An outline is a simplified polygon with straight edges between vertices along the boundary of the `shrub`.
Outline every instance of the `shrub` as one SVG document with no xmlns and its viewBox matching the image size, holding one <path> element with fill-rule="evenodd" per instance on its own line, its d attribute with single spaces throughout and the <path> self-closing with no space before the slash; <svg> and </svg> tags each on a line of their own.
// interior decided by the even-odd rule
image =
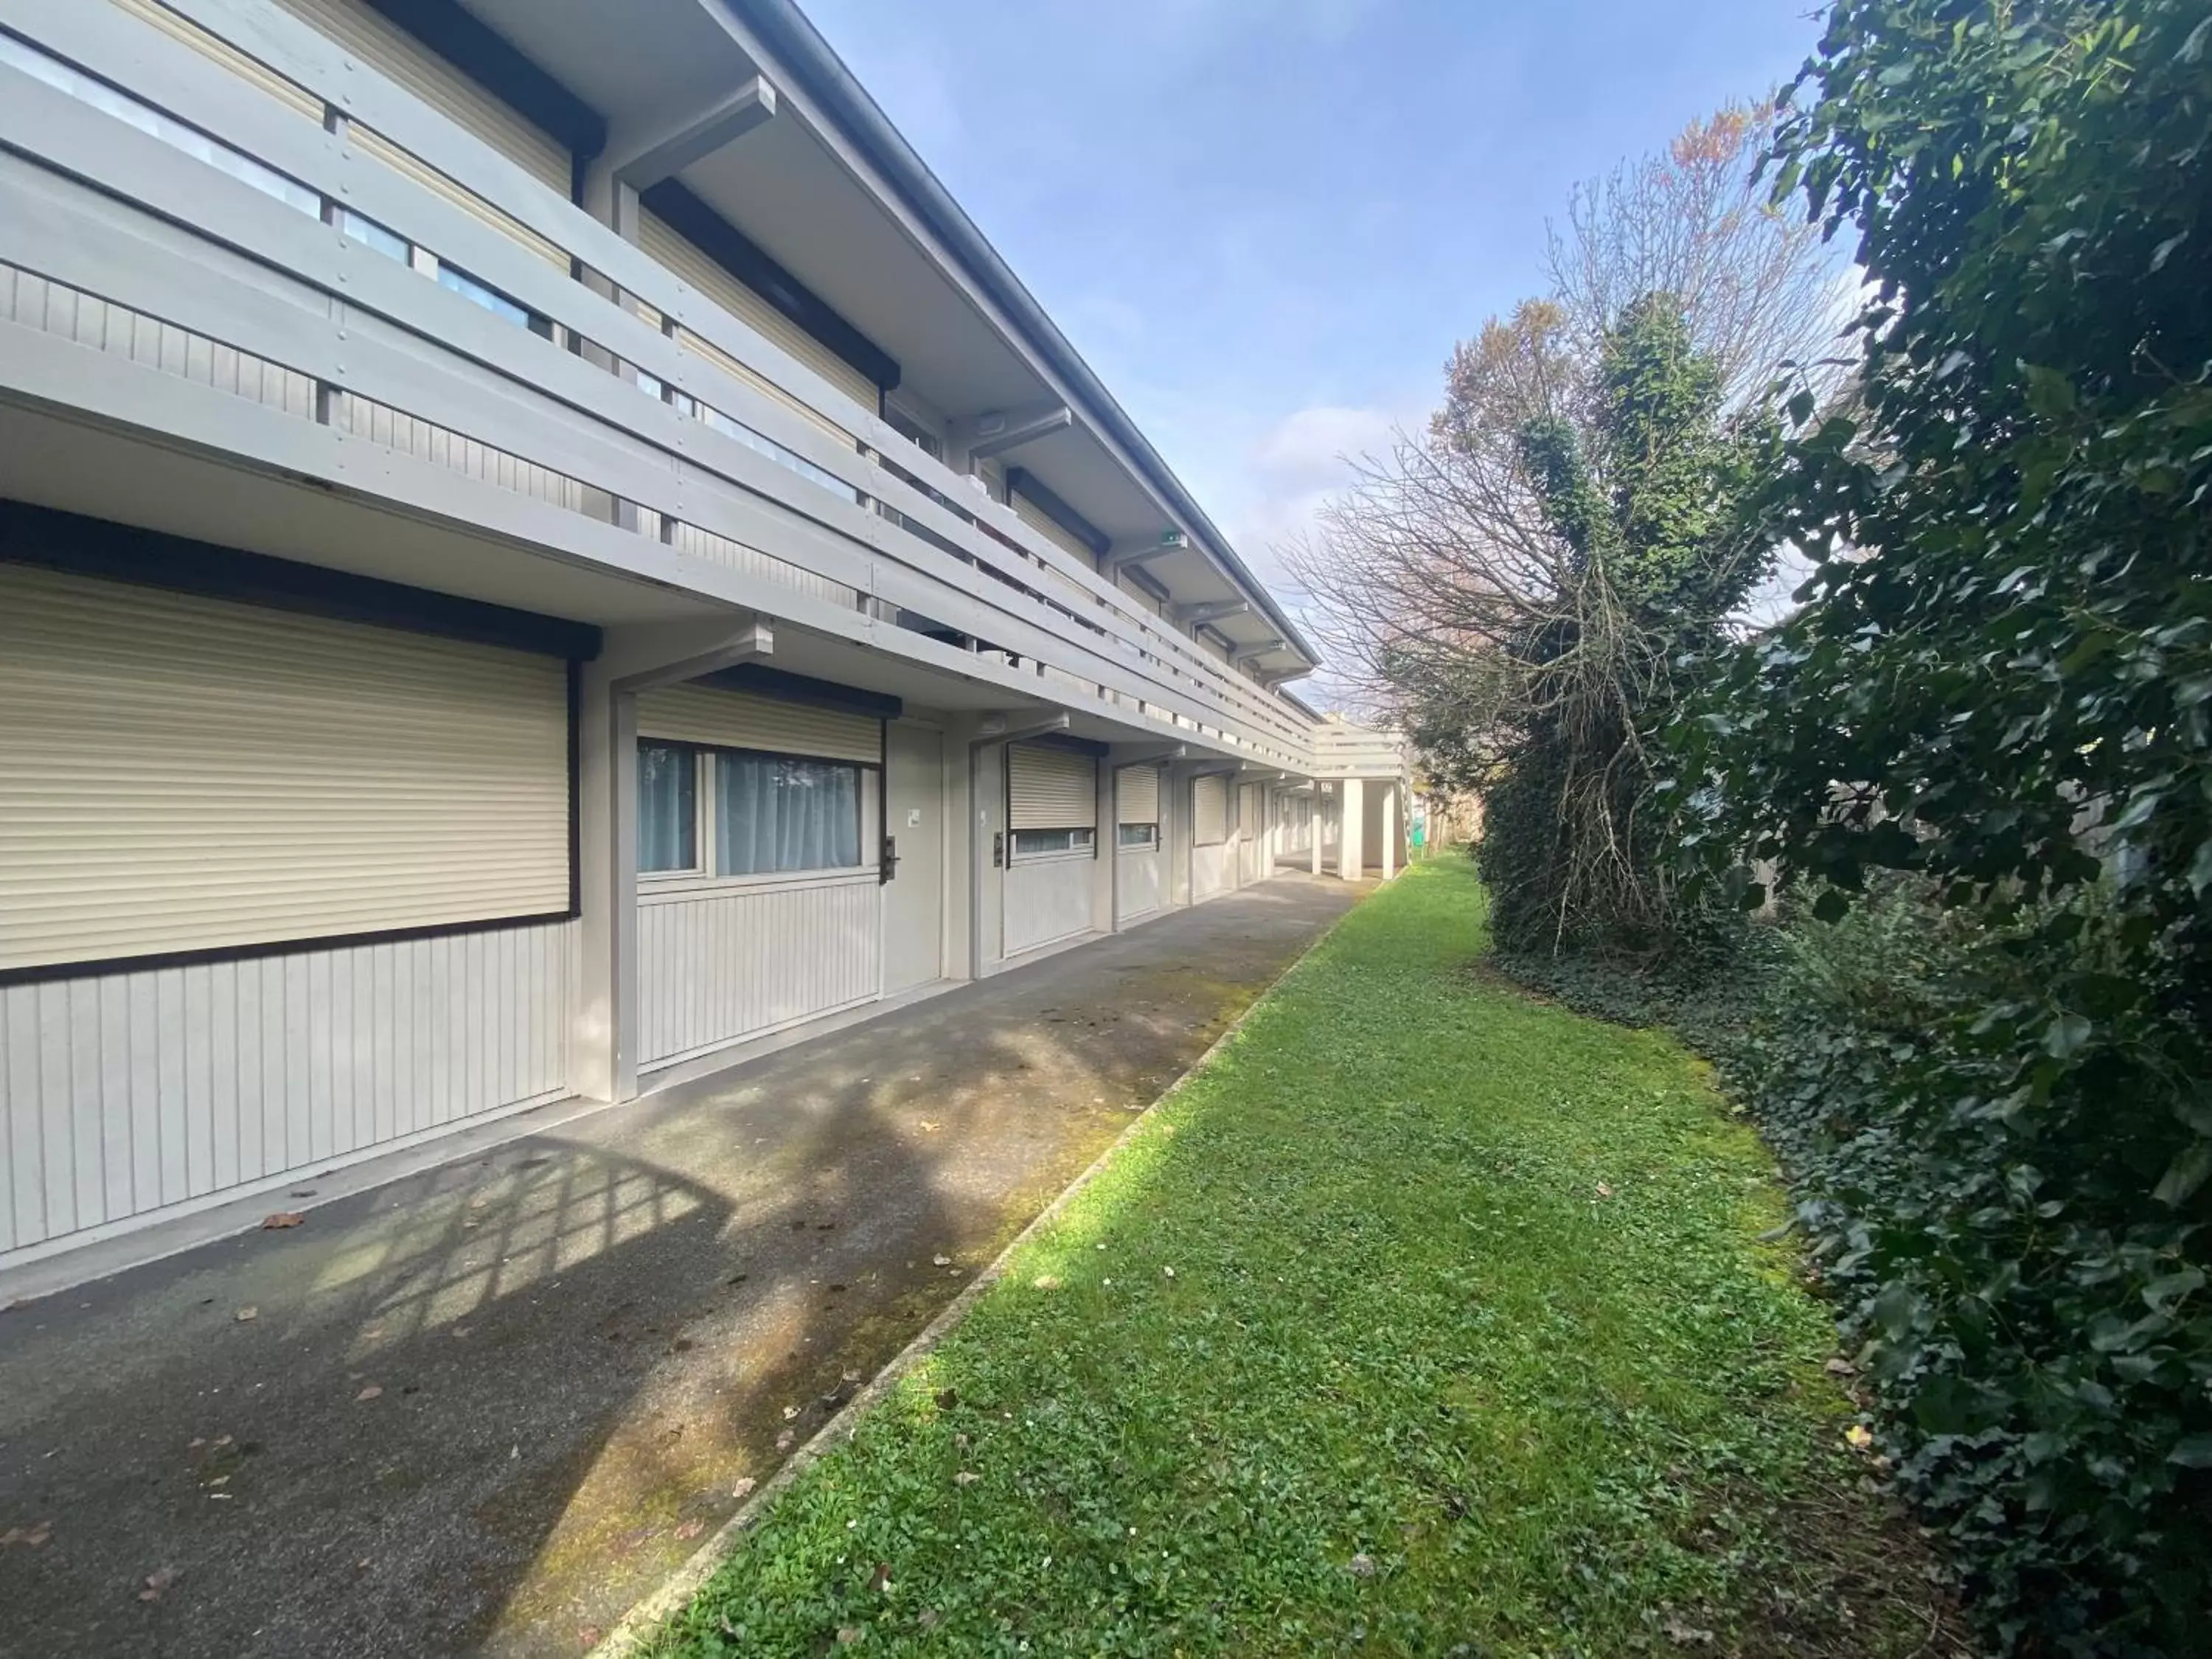
<svg viewBox="0 0 2212 1659">
<path fill-rule="evenodd" d="M 2007 1652 L 2143 1656 L 2203 1653 L 2212 1596 L 2212 1318 L 2202 1194 L 2174 1206 L 2146 1199 L 2212 1114 L 2212 1091 L 2193 1065 L 2196 1041 L 2161 971 L 2131 984 L 2115 976 L 2095 1023 L 2056 1028 L 2023 1076 L 2014 1011 L 2040 1006 L 2053 980 L 2140 961 L 2140 950 L 2100 896 L 2025 911 L 1992 924 L 1892 885 L 1833 924 L 1808 921 L 1788 929 L 1765 1005 L 1729 1068 L 1793 1178 L 1799 1218 L 1875 1395 L 1884 1445 L 1905 1492 L 1948 1538 L 1989 1631 Z"/>
</svg>

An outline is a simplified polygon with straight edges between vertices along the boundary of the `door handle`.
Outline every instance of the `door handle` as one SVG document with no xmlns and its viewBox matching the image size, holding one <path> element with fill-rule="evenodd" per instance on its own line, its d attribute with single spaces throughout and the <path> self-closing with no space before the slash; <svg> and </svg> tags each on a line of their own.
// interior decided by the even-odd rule
<svg viewBox="0 0 2212 1659">
<path fill-rule="evenodd" d="M 1005 865 L 1005 833 L 1001 831 L 994 834 L 994 842 L 993 864 L 994 868 L 1003 868 Z"/>
<path fill-rule="evenodd" d="M 896 852 L 895 836 L 886 835 L 883 837 L 879 858 L 879 885 L 887 884 L 895 878 L 899 856 Z"/>
</svg>

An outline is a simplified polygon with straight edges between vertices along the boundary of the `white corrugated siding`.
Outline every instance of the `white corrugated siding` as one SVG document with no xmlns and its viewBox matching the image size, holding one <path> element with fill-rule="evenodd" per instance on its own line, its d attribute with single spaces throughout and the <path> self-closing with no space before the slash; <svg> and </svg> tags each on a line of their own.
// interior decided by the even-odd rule
<svg viewBox="0 0 2212 1659">
<path fill-rule="evenodd" d="M 1095 568 L 1097 562 L 1092 550 L 1082 540 L 1052 517 L 1024 493 L 1017 490 L 1012 493 L 1012 504 L 1018 516 L 1031 527 L 1087 567 Z"/>
<path fill-rule="evenodd" d="M 879 390 L 868 376 L 807 332 L 766 298 L 745 284 L 650 210 L 640 211 L 639 241 L 643 251 L 744 324 L 841 390 L 865 409 L 873 410 L 879 401 Z M 815 422 L 842 441 L 850 443 L 853 436 L 830 416 L 811 408 L 765 377 L 685 330 L 678 335 L 682 343 Z"/>
<path fill-rule="evenodd" d="M 316 415 L 316 382 L 307 376 L 138 312 L 11 265 L 0 264 L 0 319 L 46 332 L 311 421 Z"/>
<path fill-rule="evenodd" d="M 1127 823 L 1157 823 L 1159 819 L 1159 771 L 1156 765 L 1141 765 L 1122 768 L 1118 774 L 1117 822 Z"/>
<path fill-rule="evenodd" d="M 1200 846 L 1211 846 L 1225 841 L 1228 834 L 1228 787 L 1225 775 L 1217 773 L 1200 775 L 1193 782 L 1194 817 L 1194 841 Z"/>
<path fill-rule="evenodd" d="M 1066 750 L 1035 744 L 1014 744 L 1008 746 L 1009 825 L 1013 830 L 1095 828 L 1097 822 L 1097 763 L 1091 756 Z"/>
<path fill-rule="evenodd" d="M 565 912 L 569 902 L 566 665 L 545 657 L 0 563 L 0 969 Z"/>
<path fill-rule="evenodd" d="M 434 1133 L 478 1114 L 566 1095 L 577 926 L 562 922 L 0 987 L 0 1255 L 221 1197 L 252 1183 L 314 1170 L 379 1146 Z"/>
<path fill-rule="evenodd" d="M 566 147 L 361 0 L 277 0 L 281 5 L 506 156 L 567 198 L 571 190 L 571 156 Z"/>
<path fill-rule="evenodd" d="M 112 0 L 121 9 L 200 52 L 225 68 L 230 73 L 250 82 L 320 125 L 325 107 L 321 99 L 155 0 Z"/>
<path fill-rule="evenodd" d="M 644 898 L 638 909 L 639 1062 L 645 1066 L 664 1064 L 876 999 L 881 988 L 881 889 L 872 870 L 860 876 L 733 890 L 707 890 Z"/>
<path fill-rule="evenodd" d="M 875 717 L 696 684 L 679 684 L 650 689 L 638 694 L 639 737 L 876 764 L 881 761 L 882 722 Z"/>
</svg>

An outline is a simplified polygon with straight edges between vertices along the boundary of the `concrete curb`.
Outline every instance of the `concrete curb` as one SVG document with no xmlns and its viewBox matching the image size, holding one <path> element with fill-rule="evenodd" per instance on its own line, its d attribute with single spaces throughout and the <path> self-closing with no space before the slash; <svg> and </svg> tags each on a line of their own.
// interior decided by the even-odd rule
<svg viewBox="0 0 2212 1659">
<path fill-rule="evenodd" d="M 1251 1017 L 1370 895 L 1364 892 L 1257 994 L 1200 1056 L 1129 1123 L 1110 1145 L 1018 1233 L 923 1330 L 809 1439 L 659 1587 L 633 1606 L 617 1626 L 586 1656 L 586 1659 L 634 1659 L 664 1623 L 692 1600 L 769 1508 L 813 1462 L 854 1434 L 862 1419 L 953 1330 L 978 1300 L 1003 1278 L 1011 1258 L 1053 1221 L 1148 1127 L 1157 1112 L 1185 1089 L 1240 1033 Z"/>
</svg>

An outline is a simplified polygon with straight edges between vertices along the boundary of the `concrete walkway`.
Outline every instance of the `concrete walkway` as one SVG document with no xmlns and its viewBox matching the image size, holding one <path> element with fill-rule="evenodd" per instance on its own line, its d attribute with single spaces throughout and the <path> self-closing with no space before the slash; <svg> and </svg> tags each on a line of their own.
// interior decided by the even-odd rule
<svg viewBox="0 0 2212 1659">
<path fill-rule="evenodd" d="M 737 1071 L 309 1212 L 303 1226 L 222 1241 L 0 1314 L 0 1655 L 574 1655 L 587 1648 L 945 1303 L 1352 901 L 1340 885 L 1287 878 L 757 1061 Z"/>
</svg>

